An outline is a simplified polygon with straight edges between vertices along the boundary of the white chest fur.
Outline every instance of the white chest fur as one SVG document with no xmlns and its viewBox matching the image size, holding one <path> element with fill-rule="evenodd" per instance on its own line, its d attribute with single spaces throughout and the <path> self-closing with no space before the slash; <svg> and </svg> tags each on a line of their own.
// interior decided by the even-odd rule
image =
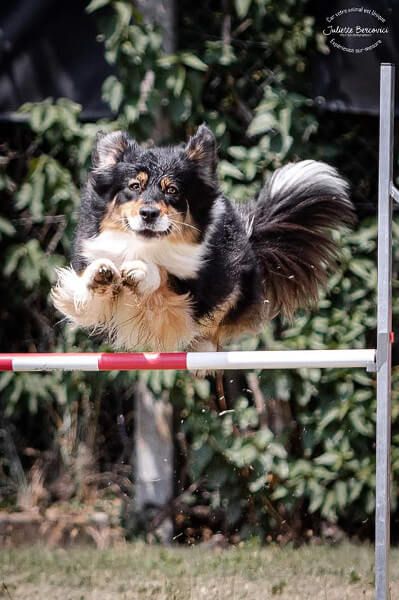
<svg viewBox="0 0 399 600">
<path fill-rule="evenodd" d="M 164 268 L 170 273 L 181 278 L 191 278 L 197 275 L 203 261 L 203 257 L 206 249 L 205 244 L 174 243 L 165 238 L 152 239 L 148 240 L 138 238 L 135 233 L 112 231 L 104 231 L 95 237 L 84 241 L 82 245 L 82 255 L 90 261 L 101 258 L 107 258 L 113 261 L 118 268 L 126 261 L 138 259 L 153 263 Z"/>
</svg>

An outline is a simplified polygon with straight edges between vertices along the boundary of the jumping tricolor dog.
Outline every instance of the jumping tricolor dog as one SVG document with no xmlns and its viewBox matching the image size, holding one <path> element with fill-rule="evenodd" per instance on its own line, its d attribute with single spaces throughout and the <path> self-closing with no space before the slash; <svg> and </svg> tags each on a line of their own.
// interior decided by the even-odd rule
<svg viewBox="0 0 399 600">
<path fill-rule="evenodd" d="M 185 146 L 142 148 L 126 132 L 99 133 L 93 153 L 93 166 L 83 193 L 71 267 L 60 269 L 52 295 L 55 306 L 73 324 L 105 335 L 118 350 L 172 351 L 182 349 L 212 351 L 247 332 L 258 332 L 266 322 L 279 314 L 291 318 L 298 308 L 314 306 L 318 299 L 319 286 L 323 286 L 336 261 L 338 250 L 331 231 L 354 222 L 354 211 L 348 195 L 348 185 L 333 167 L 321 162 L 307 160 L 288 164 L 275 172 L 255 200 L 237 205 L 231 202 L 220 192 L 216 172 L 217 163 L 216 140 L 210 129 L 203 124 Z"/>
</svg>

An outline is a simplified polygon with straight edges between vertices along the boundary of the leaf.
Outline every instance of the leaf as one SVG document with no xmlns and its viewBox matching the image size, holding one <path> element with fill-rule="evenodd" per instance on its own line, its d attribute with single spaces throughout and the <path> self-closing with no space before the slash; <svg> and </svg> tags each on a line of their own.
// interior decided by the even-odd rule
<svg viewBox="0 0 399 600">
<path fill-rule="evenodd" d="M 329 490 L 326 495 L 322 507 L 322 515 L 333 522 L 335 522 L 336 518 L 335 503 L 336 505 L 336 498 L 335 494 L 333 490 Z"/>
<path fill-rule="evenodd" d="M 265 474 L 253 481 L 249 484 L 249 488 L 252 493 L 255 493 L 266 487 L 268 483 Z"/>
<path fill-rule="evenodd" d="M 193 386 L 198 396 L 203 400 L 205 400 L 209 398 L 210 394 L 210 384 L 209 380 L 196 378 L 193 383 Z"/>
<path fill-rule="evenodd" d="M 231 177 L 238 180 L 244 180 L 244 175 L 237 167 L 225 160 L 220 160 L 218 167 L 218 171 L 221 178 L 226 177 Z"/>
<path fill-rule="evenodd" d="M 5 259 L 5 263 L 3 267 L 3 273 L 7 278 L 14 273 L 17 268 L 19 262 L 21 258 L 25 252 L 24 246 L 12 246 L 9 250 L 7 254 Z"/>
<path fill-rule="evenodd" d="M 366 422 L 364 416 L 364 412 L 361 407 L 353 410 L 349 414 L 349 418 L 352 424 L 356 431 L 362 435 L 367 436 L 372 436 L 374 433 L 374 429 L 371 424 Z"/>
<path fill-rule="evenodd" d="M 315 462 L 319 465 L 328 466 L 334 466 L 337 461 L 337 454 L 332 452 L 327 452 L 315 458 Z"/>
<path fill-rule="evenodd" d="M 237 160 L 242 160 L 246 159 L 247 155 L 247 149 L 243 146 L 230 146 L 228 149 L 228 154 L 233 158 Z"/>
<path fill-rule="evenodd" d="M 347 483 L 343 481 L 337 481 L 335 485 L 336 498 L 337 502 L 338 505 L 340 509 L 344 509 L 348 499 L 348 490 Z"/>
<path fill-rule="evenodd" d="M 253 440 L 255 444 L 258 448 L 260 450 L 267 448 L 273 438 L 273 434 L 269 429 L 265 427 L 256 432 L 255 436 L 254 436 Z"/>
<path fill-rule="evenodd" d="M 353 480 L 353 478 L 350 482 L 349 502 L 353 503 L 354 502 L 358 499 L 363 489 L 364 483 L 361 481 Z"/>
<path fill-rule="evenodd" d="M 91 1 L 86 8 L 87 13 L 92 13 L 99 9 L 111 4 L 111 0 L 91 0 Z"/>
<path fill-rule="evenodd" d="M 114 7 L 118 17 L 118 27 L 121 28 L 126 27 L 130 22 L 132 17 L 133 9 L 133 4 L 122 0 L 114 2 Z"/>
<path fill-rule="evenodd" d="M 171 54 L 167 54 L 169 55 L 161 56 L 157 61 L 157 65 L 161 67 L 169 69 L 171 67 L 177 64 L 179 60 L 179 59 L 178 55 Z"/>
<path fill-rule="evenodd" d="M 237 15 L 240 19 L 244 19 L 247 15 L 252 2 L 252 0 L 235 0 L 235 7 Z"/>
<path fill-rule="evenodd" d="M 176 381 L 177 372 L 173 370 L 167 370 L 163 371 L 163 384 L 166 389 L 172 389 Z"/>
<path fill-rule="evenodd" d="M 287 452 L 285 448 L 280 444 L 273 442 L 268 445 L 267 451 L 273 456 L 278 458 L 283 459 L 287 458 Z"/>
<path fill-rule="evenodd" d="M 11 236 L 16 232 L 15 228 L 10 221 L 9 221 L 3 217 L 0 216 L 0 233 L 5 234 L 3 235 Z"/>
<path fill-rule="evenodd" d="M 285 498 L 290 495 L 290 493 L 286 487 L 282 486 L 278 486 L 274 492 L 273 491 L 272 498 L 274 500 L 279 500 Z"/>
<path fill-rule="evenodd" d="M 319 431 L 323 431 L 327 426 L 335 420 L 339 420 L 340 411 L 339 407 L 334 407 L 327 411 L 325 415 L 322 418 L 318 425 L 318 429 Z"/>
<path fill-rule="evenodd" d="M 4 372 L 0 374 L 0 391 L 3 391 L 12 381 L 15 376 L 14 376 L 13 372 Z"/>
<path fill-rule="evenodd" d="M 248 135 L 255 136 L 265 132 L 269 131 L 275 127 L 277 122 L 275 118 L 272 113 L 267 112 L 257 114 L 251 122 L 248 128 Z"/>
<path fill-rule="evenodd" d="M 183 122 L 187 120 L 190 116 L 192 108 L 192 103 L 190 94 L 185 91 L 182 95 L 177 97 L 175 96 L 170 97 L 169 102 L 169 113 L 174 123 L 179 125 Z"/>
<path fill-rule="evenodd" d="M 311 501 L 308 508 L 309 512 L 309 513 L 313 513 L 317 511 L 321 506 L 323 503 L 324 499 L 324 495 L 322 493 L 318 493 L 320 494 L 314 496 Z"/>
<path fill-rule="evenodd" d="M 248 443 L 243 445 L 240 449 L 233 451 L 227 451 L 227 455 L 233 463 L 235 463 L 238 467 L 242 467 L 247 465 L 251 465 L 258 455 L 258 451 L 254 445 Z"/>
<path fill-rule="evenodd" d="M 180 53 L 180 59 L 183 64 L 195 70 L 205 72 L 208 70 L 208 66 L 194 54 L 185 52 Z"/>
<path fill-rule="evenodd" d="M 116 113 L 119 109 L 122 102 L 123 98 L 124 89 L 122 83 L 114 76 L 109 76 L 105 81 L 103 85 L 103 97 L 108 103 L 112 111 Z"/>
<path fill-rule="evenodd" d="M 176 76 L 174 90 L 174 95 L 177 97 L 181 95 L 183 91 L 185 82 L 186 80 L 186 70 L 180 65 L 179 64 L 176 70 Z"/>
</svg>

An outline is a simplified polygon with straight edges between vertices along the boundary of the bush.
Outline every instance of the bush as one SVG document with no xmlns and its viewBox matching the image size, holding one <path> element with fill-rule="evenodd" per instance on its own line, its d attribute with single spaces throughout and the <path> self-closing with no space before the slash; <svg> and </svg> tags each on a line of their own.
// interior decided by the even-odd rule
<svg viewBox="0 0 399 600">
<path fill-rule="evenodd" d="M 377 129 L 366 116 L 339 117 L 318 113 L 309 98 L 309 59 L 314 51 L 315 28 L 306 1 L 238 0 L 218 6 L 195 6 L 184 0 L 179 9 L 179 47 L 174 55 L 163 55 L 162 36 L 157 26 L 146 24 L 130 0 L 93 0 L 87 10 L 98 17 L 106 59 L 115 66 L 115 73 L 104 82 L 103 92 L 116 118 L 88 125 L 80 121 L 80 107 L 66 99 L 23 106 L 20 111 L 28 117 L 27 125 L 8 131 L 1 167 L 0 186 L 7 199 L 0 221 L 3 278 L 0 283 L 4 327 L 0 335 L 2 351 L 87 351 L 98 347 L 97 341 L 67 329 L 56 319 L 48 297 L 57 266 L 67 263 L 78 203 L 79 189 L 86 172 L 95 131 L 125 128 L 141 142 L 159 136 L 159 121 L 167 122 L 163 141 L 178 142 L 188 137 L 199 123 L 206 120 L 216 134 L 220 149 L 219 173 L 224 192 L 243 202 L 258 191 L 269 172 L 288 160 L 308 157 L 328 159 L 340 167 L 355 184 L 354 197 L 359 203 L 361 216 L 370 210 L 363 197 L 376 197 L 370 160 L 376 161 Z M 176 526 L 191 541 L 203 535 L 204 527 L 223 531 L 234 539 L 280 532 L 296 537 L 308 527 L 318 531 L 323 520 L 338 522 L 349 532 L 370 531 L 374 502 L 375 376 L 358 371 L 305 369 L 292 372 L 234 373 L 224 379 L 231 405 L 223 416 L 216 409 L 214 384 L 182 373 L 100 374 L 3 374 L 0 378 L 4 414 L 2 426 L 4 497 L 9 499 L 19 486 L 15 467 L 19 460 L 27 471 L 33 461 L 22 454 L 27 447 L 56 454 L 63 473 L 70 472 L 74 495 L 79 497 L 79 448 L 86 447 L 91 455 L 90 469 L 114 468 L 123 446 L 115 416 L 131 411 L 131 386 L 136 376 L 144 378 L 155 395 L 168 394 L 175 407 L 178 458 Z M 239 348 L 358 348 L 375 346 L 376 228 L 374 215 L 366 217 L 355 232 L 342 238 L 343 257 L 315 314 L 300 314 L 291 326 L 276 320 L 259 338 L 244 339 Z M 396 405 L 394 401 L 393 463 L 395 483 L 399 467 L 399 444 Z M 367 146 L 361 138 L 366 125 L 369 133 Z M 9 444 L 11 434 L 18 452 Z M 125 427 L 130 435 L 131 418 Z"/>
</svg>

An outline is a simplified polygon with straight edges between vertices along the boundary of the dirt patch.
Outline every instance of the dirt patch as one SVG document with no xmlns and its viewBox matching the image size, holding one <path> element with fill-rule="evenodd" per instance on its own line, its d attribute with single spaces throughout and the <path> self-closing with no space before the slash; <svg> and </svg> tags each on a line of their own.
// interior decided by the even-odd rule
<svg viewBox="0 0 399 600">
<path fill-rule="evenodd" d="M 39 543 L 53 547 L 58 546 L 66 547 L 86 545 L 93 545 L 102 549 L 110 547 L 124 539 L 122 529 L 116 525 L 107 513 L 98 511 L 85 511 L 67 512 L 61 511 L 56 508 L 50 508 L 42 514 L 37 511 L 26 511 L 14 513 L 0 512 L 0 548 L 10 548 Z"/>
</svg>

